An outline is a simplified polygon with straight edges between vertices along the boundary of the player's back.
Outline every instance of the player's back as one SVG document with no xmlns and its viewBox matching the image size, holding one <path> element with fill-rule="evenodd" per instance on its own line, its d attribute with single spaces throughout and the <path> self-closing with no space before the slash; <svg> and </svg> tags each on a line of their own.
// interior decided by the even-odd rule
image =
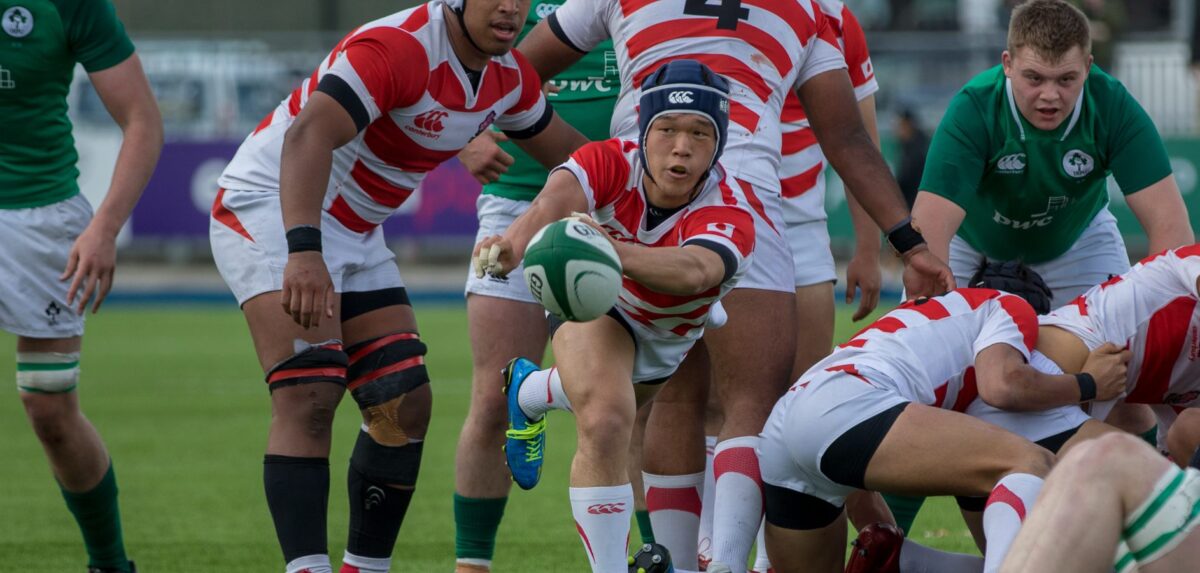
<svg viewBox="0 0 1200 573">
<path fill-rule="evenodd" d="M 873 370 L 883 375 L 882 380 L 871 379 L 872 383 L 892 388 L 905 397 L 926 405 L 933 405 L 946 398 L 937 394 L 946 381 L 958 377 L 973 365 L 976 355 L 986 347 L 999 343 L 1007 344 L 1028 356 L 1036 343 L 1037 317 L 1030 305 L 1018 296 L 990 289 L 964 288 L 936 297 L 907 302 L 865 328 L 812 368 L 805 376 L 840 366 L 852 365 L 861 370 Z"/>
<path fill-rule="evenodd" d="M 637 125 L 636 107 L 642 81 L 659 66 L 674 59 L 688 58 L 700 61 L 730 81 L 731 91 L 729 138 L 723 161 L 734 176 L 777 193 L 780 144 L 779 118 L 785 95 L 815 74 L 846 67 L 824 16 L 809 0 L 739 0 L 714 4 L 693 0 L 571 0 L 550 17 L 550 28 L 567 44 L 585 51 L 611 35 L 620 67 L 622 90 L 613 116 L 612 136 L 636 139 Z"/>
</svg>

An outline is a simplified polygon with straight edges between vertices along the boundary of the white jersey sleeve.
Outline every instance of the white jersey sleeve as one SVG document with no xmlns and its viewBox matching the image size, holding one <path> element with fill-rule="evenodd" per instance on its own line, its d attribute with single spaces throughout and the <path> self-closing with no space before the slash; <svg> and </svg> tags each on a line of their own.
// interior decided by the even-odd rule
<svg viewBox="0 0 1200 573">
<path fill-rule="evenodd" d="M 810 79 L 820 74 L 834 70 L 847 68 L 846 60 L 840 48 L 836 31 L 831 27 L 828 17 L 824 15 L 819 6 L 813 5 L 814 22 L 817 26 L 816 34 L 810 38 L 810 44 L 807 49 L 802 52 L 801 59 L 797 64 L 799 71 L 793 87 L 797 89 Z"/>
<path fill-rule="evenodd" d="M 572 48 L 582 53 L 590 52 L 600 43 L 612 37 L 609 27 L 611 16 L 620 11 L 620 3 L 616 0 L 572 0 L 564 4 L 547 18 L 547 23 L 559 38 L 569 43 Z"/>
<path fill-rule="evenodd" d="M 1018 350 L 1028 362 L 1036 345 L 1038 330 L 1038 321 L 1036 313 L 1029 304 L 1018 296 L 1006 293 L 987 302 L 991 308 L 973 343 L 973 351 L 976 356 L 987 347 L 997 344 L 1006 344 Z"/>
</svg>

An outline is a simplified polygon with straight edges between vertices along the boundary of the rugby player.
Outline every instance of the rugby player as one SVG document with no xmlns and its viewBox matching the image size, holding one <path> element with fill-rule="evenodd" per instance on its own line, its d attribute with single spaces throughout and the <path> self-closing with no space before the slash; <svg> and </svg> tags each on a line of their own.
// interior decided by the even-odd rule
<svg viewBox="0 0 1200 573">
<path fill-rule="evenodd" d="M 328 460 L 333 413 L 347 388 L 362 411 L 363 424 L 352 453 L 347 478 L 350 501 L 350 528 L 342 573 L 385 572 L 415 485 L 432 402 L 422 343 L 404 285 L 379 225 L 410 196 L 427 172 L 459 152 L 476 135 L 494 123 L 544 165 L 557 165 L 586 139 L 555 115 L 543 96 L 538 75 L 512 47 L 530 6 L 523 0 L 435 0 L 361 26 L 341 40 L 315 71 L 248 136 L 221 178 L 209 228 L 217 266 L 245 313 L 270 392 L 273 411 L 264 463 L 265 491 L 288 572 L 330 572 L 326 540 L 326 504 L 329 488 Z"/>
<path fill-rule="evenodd" d="M 571 468 L 570 504 L 592 571 L 609 573 L 624 569 L 634 493 L 625 467 L 637 404 L 647 402 L 677 368 L 702 332 L 710 309 L 745 274 L 756 236 L 745 184 L 731 176 L 717 162 L 726 143 L 729 120 L 729 83 L 698 61 L 681 59 L 663 65 L 646 78 L 638 108 L 639 139 L 613 139 L 584 146 L 564 166 L 554 171 L 528 211 L 516 220 L 504 236 L 488 237 L 476 247 L 478 269 L 503 276 L 518 266 L 530 238 L 542 227 L 573 212 L 592 213 L 596 230 L 612 240 L 626 275 L 617 305 L 607 314 L 589 322 L 567 322 L 558 327 L 551 338 L 557 366 L 542 371 L 530 360 L 515 359 L 506 370 L 510 421 L 505 454 L 514 479 L 524 490 L 534 487 L 540 478 L 547 410 L 562 409 L 575 412 L 579 444 Z"/>
<path fill-rule="evenodd" d="M 44 451 L 59 489 L 83 536 L 90 572 L 129 572 L 135 570 L 125 553 L 114 467 L 101 436 L 81 410 L 76 389 L 80 376 L 80 353 L 86 311 L 98 312 L 112 285 L 116 259 L 116 239 L 153 172 L 163 141 L 161 116 L 138 57 L 110 0 L 0 2 L 0 117 L 4 118 L 0 143 L 0 293 L 0 328 L 16 335 L 16 384 L 28 419 Z M 77 161 L 66 100 L 76 64 L 81 64 L 104 105 L 124 134 L 107 194 L 96 212 L 79 191 Z"/>
</svg>

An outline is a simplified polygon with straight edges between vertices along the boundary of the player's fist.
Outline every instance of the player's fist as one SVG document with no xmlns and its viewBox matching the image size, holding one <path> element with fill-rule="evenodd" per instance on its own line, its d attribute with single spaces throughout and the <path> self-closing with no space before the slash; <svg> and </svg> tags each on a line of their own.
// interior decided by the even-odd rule
<svg viewBox="0 0 1200 573">
<path fill-rule="evenodd" d="M 281 295 L 281 303 L 283 310 L 291 316 L 295 322 L 306 329 L 319 326 L 322 316 L 333 319 L 334 294 L 332 281 L 320 251 L 304 251 L 290 254 L 285 267 Z"/>
<path fill-rule="evenodd" d="M 514 158 L 499 147 L 499 142 L 507 141 L 508 137 L 500 131 L 486 130 L 474 138 L 458 153 L 458 159 L 475 179 L 482 184 L 487 184 L 496 181 L 515 162 Z"/>
<path fill-rule="evenodd" d="M 904 253 L 902 257 L 905 265 L 903 276 L 903 281 L 907 298 L 913 299 L 925 296 L 936 296 L 947 292 L 956 288 L 955 278 L 951 270 L 946 263 L 932 253 L 926 245 L 922 244 Z"/>
<path fill-rule="evenodd" d="M 1096 384 L 1096 400 L 1101 401 L 1112 399 L 1118 397 L 1125 391 L 1127 371 L 1127 364 L 1132 355 L 1129 350 L 1111 343 L 1105 343 L 1090 353 L 1081 371 L 1091 374 Z"/>
<path fill-rule="evenodd" d="M 503 278 L 518 264 L 520 258 L 516 256 L 512 242 L 502 236 L 494 235 L 485 238 L 476 246 L 472 254 L 472 258 L 477 278 L 483 278 L 485 274 Z"/>
</svg>

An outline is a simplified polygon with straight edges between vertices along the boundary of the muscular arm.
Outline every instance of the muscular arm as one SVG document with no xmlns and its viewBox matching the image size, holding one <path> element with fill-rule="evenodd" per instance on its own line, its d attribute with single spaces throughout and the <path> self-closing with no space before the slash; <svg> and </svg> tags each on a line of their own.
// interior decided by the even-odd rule
<svg viewBox="0 0 1200 573">
<path fill-rule="evenodd" d="M 1149 243 L 1149 252 L 1156 253 L 1166 249 L 1194 243 L 1195 239 L 1188 216 L 1187 209 L 1173 174 L 1168 176 L 1150 186 L 1126 196 L 1127 204 L 1146 232 Z"/>
<path fill-rule="evenodd" d="M 965 211 L 955 203 L 939 195 L 926 191 L 919 191 L 913 207 L 913 222 L 921 231 L 932 253 L 943 261 L 948 261 L 949 244 L 965 217 Z"/>
<path fill-rule="evenodd" d="M 882 156 L 864 125 L 849 78 L 844 68 L 819 74 L 804 83 L 798 92 L 823 152 L 845 182 L 848 189 L 880 228 L 889 230 L 906 218 L 909 212 L 899 188 Z"/>
<path fill-rule="evenodd" d="M 528 210 L 516 219 L 504 234 L 504 239 L 510 243 L 513 260 L 511 266 L 506 265 L 506 269 L 512 269 L 522 259 L 529 241 L 536 232 L 548 224 L 568 216 L 574 212 L 586 212 L 588 208 L 588 201 L 582 186 L 573 174 L 565 170 L 558 170 L 551 173 L 544 187 L 537 195 Z"/>
<path fill-rule="evenodd" d="M 549 170 L 562 164 L 569 158 L 570 154 L 577 150 L 589 141 L 586 137 L 565 121 L 556 112 L 546 128 L 535 136 L 525 139 L 512 138 L 511 141 Z"/>
<path fill-rule="evenodd" d="M 517 47 L 526 57 L 541 78 L 551 78 L 555 77 L 582 58 L 585 54 L 576 50 L 571 46 L 560 39 L 552 30 L 549 25 L 549 17 L 537 24 L 525 37 Z"/>
<path fill-rule="evenodd" d="M 1000 409 L 1012 411 L 1035 411 L 1079 403 L 1081 398 L 1078 384 L 1072 375 L 1051 375 L 1040 372 L 1025 362 L 1024 358 L 1018 350 L 1007 344 L 1000 343 L 987 347 L 977 355 L 975 365 L 979 395 L 987 404 Z"/>
<path fill-rule="evenodd" d="M 280 200 L 285 230 L 300 225 L 320 226 L 322 203 L 330 176 L 334 150 L 351 141 L 357 134 L 357 128 L 349 112 L 333 98 L 320 91 L 314 91 L 301 112 L 285 134 L 281 155 L 280 180 Z"/>
<path fill-rule="evenodd" d="M 651 247 L 614 242 L 623 267 L 623 274 L 637 282 L 657 292 L 676 295 L 696 295 L 719 285 L 725 279 L 725 266 L 721 256 L 711 249 L 696 245 L 685 245 L 681 247 Z"/>
</svg>

